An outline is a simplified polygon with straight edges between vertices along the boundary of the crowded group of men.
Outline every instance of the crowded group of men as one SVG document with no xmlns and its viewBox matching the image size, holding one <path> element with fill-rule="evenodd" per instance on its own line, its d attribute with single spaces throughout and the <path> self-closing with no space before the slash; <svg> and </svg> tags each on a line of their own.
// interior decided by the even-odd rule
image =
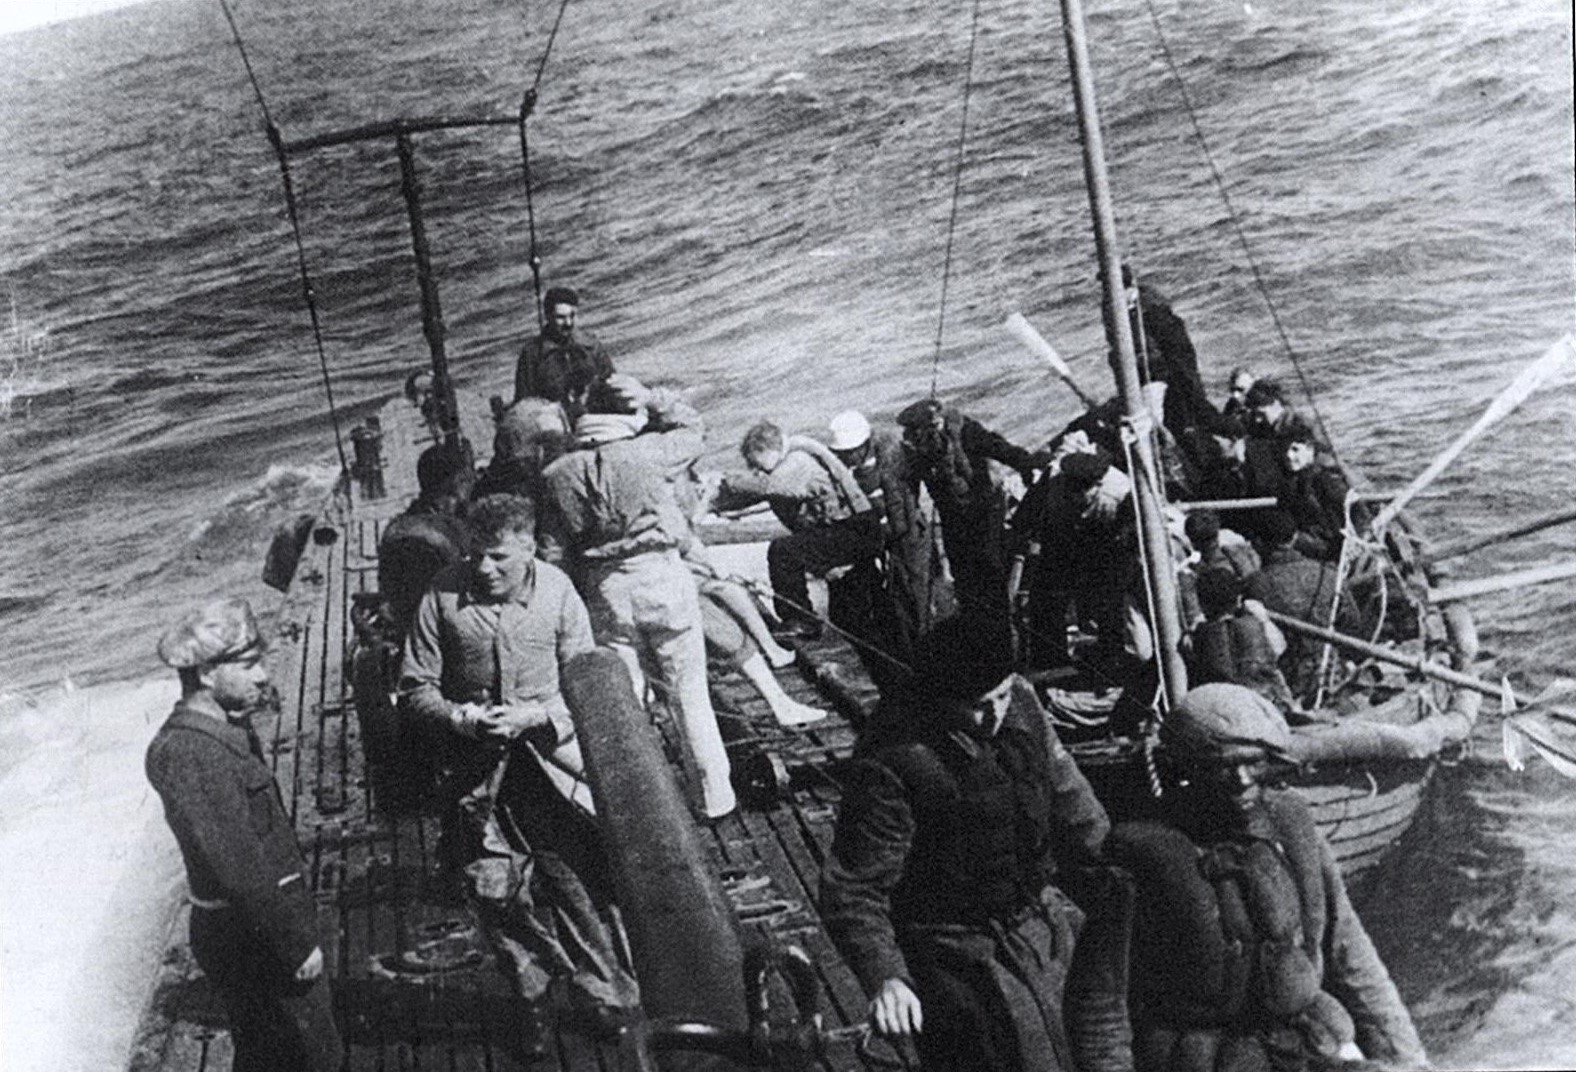
<svg viewBox="0 0 1576 1072">
<path fill-rule="evenodd" d="M 1036 451 L 1020 447 L 933 396 L 911 404 L 885 429 L 853 410 L 830 417 L 823 439 L 761 421 L 742 437 L 743 468 L 714 479 L 699 475 L 704 422 L 682 398 L 617 371 L 604 348 L 578 327 L 579 295 L 557 286 L 543 296 L 543 329 L 519 355 L 512 404 L 498 407 L 493 457 L 479 474 L 465 448 L 435 445 L 420 458 L 418 500 L 388 528 L 380 547 L 381 615 L 399 647 L 399 714 L 407 751 L 426 758 L 443 826 L 443 862 L 457 876 L 528 1017 L 565 1006 L 607 1029 L 636 1017 L 641 998 L 608 875 L 597 817 L 560 674 L 571 658 L 598 645 L 612 648 L 680 745 L 679 768 L 698 822 L 716 822 L 739 807 L 709 688 L 708 665 L 740 670 L 787 728 L 825 717 L 784 694 L 772 673 L 828 625 L 852 642 L 882 697 L 842 776 L 843 802 L 819 892 L 827 930 L 871 996 L 872 1027 L 892 1039 L 911 1038 L 929 1069 L 1243 1070 L 1334 1067 L 1359 1058 L 1407 1068 L 1426 1063 L 1416 1032 L 1348 899 L 1335 863 L 1298 798 L 1275 785 L 1293 720 L 1323 683 L 1319 655 L 1280 635 L 1264 608 L 1355 630 L 1363 611 L 1337 584 L 1350 498 L 1328 451 L 1271 382 L 1234 372 L 1226 405 L 1209 402 L 1183 322 L 1152 288 L 1128 286 L 1146 355 L 1169 491 L 1174 497 L 1277 500 L 1242 516 L 1194 510 L 1175 535 L 1186 557 L 1191 692 L 1164 722 L 1166 815 L 1113 825 L 1023 672 L 1076 667 L 1131 691 L 1146 687 L 1156 654 L 1143 622 L 1129 465 L 1115 409 L 1097 406 Z M 262 641 L 246 604 L 227 600 L 188 613 L 160 641 L 160 656 L 181 675 L 183 698 L 149 751 L 148 768 L 188 864 L 194 952 L 228 1007 L 239 1069 L 336 1069 L 341 1061 L 300 855 L 248 718 L 263 694 Z M 769 543 L 767 601 L 711 568 L 694 528 L 703 512 L 744 510 L 766 502 L 787 531 Z M 1026 490 L 1013 512 L 1002 471 L 1019 473 Z"/>
</svg>

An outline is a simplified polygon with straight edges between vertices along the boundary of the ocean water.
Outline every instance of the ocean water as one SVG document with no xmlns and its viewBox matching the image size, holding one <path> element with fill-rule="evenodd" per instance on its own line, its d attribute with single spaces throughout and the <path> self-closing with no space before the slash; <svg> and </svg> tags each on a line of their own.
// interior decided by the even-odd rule
<svg viewBox="0 0 1576 1072">
<path fill-rule="evenodd" d="M 60 911 L 62 891 L 114 888 L 124 865 L 100 846 L 136 844 L 150 812 L 139 753 L 165 702 L 151 640 L 173 611 L 222 590 L 278 606 L 257 576 L 272 527 L 320 503 L 335 473 L 334 447 L 272 152 L 216 2 L 159 1 L 0 38 L 0 829 L 10 875 L 0 910 L 7 987 L 28 987 L 27 1013 L 0 1026 L 16 1067 L 99 1067 L 117 1042 L 80 1027 L 100 1011 L 13 921 L 81 938 L 100 906 Z M 531 126 L 537 233 L 548 279 L 580 287 L 583 325 L 606 341 L 622 369 L 687 387 L 709 420 L 714 461 L 727 463 L 744 428 L 764 416 L 810 431 L 850 403 L 884 417 L 930 387 L 1025 444 L 1072 416 L 1074 400 L 998 330 L 1008 311 L 1025 311 L 1096 393 L 1106 384 L 1085 195 L 1055 4 L 982 0 L 945 319 L 938 324 L 973 5 L 894 1 L 632 0 L 569 4 Z M 1295 380 L 1161 47 L 1168 48 L 1319 410 L 1345 457 L 1380 487 L 1403 484 L 1576 319 L 1571 6 L 1562 0 L 1411 4 L 1099 0 L 1089 14 L 1124 249 L 1188 320 L 1212 389 L 1238 364 Z M 1429 815 L 1366 910 L 1440 1065 L 1503 1068 L 1576 1066 L 1576 876 L 1567 860 L 1576 789 L 1541 765 L 1509 774 L 1486 725 L 1480 747 L 1442 778 Z M 290 137 L 396 115 L 512 112 L 533 76 L 558 5 L 539 0 L 239 0 L 235 7 L 272 114 Z M 334 389 L 347 423 L 381 404 L 425 353 L 393 153 L 365 146 L 321 153 L 294 166 Z M 506 393 L 519 341 L 533 329 L 519 146 L 507 128 L 493 135 L 434 134 L 421 141 L 420 160 L 454 366 L 463 391 Z M 1567 504 L 1576 491 L 1576 387 L 1545 389 L 1456 463 L 1415 511 L 1433 534 L 1451 538 Z M 1475 606 L 1493 668 L 1532 692 L 1576 662 L 1576 586 L 1566 583 L 1483 599 Z M 1461 568 L 1474 577 L 1571 556 L 1576 533 L 1566 528 L 1492 549 Z M 44 867 L 27 848 L 54 843 L 83 856 L 79 869 Z"/>
</svg>

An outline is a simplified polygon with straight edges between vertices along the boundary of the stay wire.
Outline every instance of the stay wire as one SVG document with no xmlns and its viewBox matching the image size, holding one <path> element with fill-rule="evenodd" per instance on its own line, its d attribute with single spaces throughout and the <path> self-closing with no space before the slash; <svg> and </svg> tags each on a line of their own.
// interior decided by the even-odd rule
<svg viewBox="0 0 1576 1072">
<path fill-rule="evenodd" d="M 533 113 L 539 97 L 539 90 L 555 42 L 570 0 L 561 0 L 531 85 L 524 95 L 519 114 L 519 130 L 528 224 L 528 261 L 532 276 L 533 302 L 539 332 L 545 329 L 545 311 L 542 307 L 542 267 L 534 207 L 534 195 L 528 133 L 528 120 Z"/>
<path fill-rule="evenodd" d="M 973 74 L 981 11 L 981 0 L 975 0 L 973 4 L 960 129 L 955 160 L 954 175 L 945 251 L 937 329 L 929 394 L 932 399 L 936 398 L 940 361 L 943 347 L 950 277 L 968 137 L 970 104 L 973 85 Z"/>
<path fill-rule="evenodd" d="M 1295 372 L 1320 434 L 1330 446 L 1331 456 L 1340 461 L 1316 402 L 1311 383 L 1285 328 L 1233 202 L 1204 132 L 1189 92 L 1173 55 L 1153 0 L 1145 0 L 1147 10 L 1155 28 L 1161 53 L 1177 87 L 1196 139 L 1208 166 L 1214 183 L 1226 209 L 1232 228 L 1281 344 Z"/>
<path fill-rule="evenodd" d="M 273 119 L 228 0 L 219 0 L 265 123 L 265 131 L 278 159 L 286 200 L 286 207 L 296 251 L 304 298 L 307 307 L 334 435 L 335 445 L 343 476 L 348 476 L 350 469 L 326 354 L 326 350 L 300 223 L 297 203 L 282 132 Z"/>
</svg>

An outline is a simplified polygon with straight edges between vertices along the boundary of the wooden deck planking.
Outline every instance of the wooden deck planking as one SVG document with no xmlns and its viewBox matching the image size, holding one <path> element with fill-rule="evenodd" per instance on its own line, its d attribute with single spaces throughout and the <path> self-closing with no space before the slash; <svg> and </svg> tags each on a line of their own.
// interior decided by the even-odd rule
<svg viewBox="0 0 1576 1072">
<path fill-rule="evenodd" d="M 283 704 L 272 727 L 260 726 L 283 797 L 296 825 L 319 910 L 320 929 L 352 1070 L 396 1070 L 601 1072 L 622 1067 L 612 1046 L 566 1030 L 552 1035 L 547 1059 L 528 1063 L 508 986 L 478 942 L 467 911 L 435 876 L 436 820 L 430 815 L 390 814 L 363 770 L 360 730 L 345 674 L 345 656 L 354 637 L 350 614 L 353 595 L 376 588 L 376 545 L 385 523 L 414 492 L 414 454 L 427 444 L 424 436 L 394 431 L 388 441 L 402 444 L 386 464 L 387 499 L 357 502 L 352 518 L 331 509 L 317 527 L 337 535 L 330 544 L 310 539 L 293 587 L 281 607 L 273 668 Z M 836 1035 L 821 1066 L 829 1072 L 863 1067 L 851 1029 L 863 1022 L 866 996 L 834 950 L 813 906 L 830 825 L 832 786 L 815 782 L 768 812 L 748 812 L 716 827 L 718 865 L 733 864 L 769 881 L 752 899 L 792 901 L 792 911 L 745 927 L 782 944 L 800 944 L 811 954 L 824 986 L 823 1013 Z M 171 933 L 171 948 L 131 1068 L 227 1071 L 233 1054 L 216 998 L 189 957 L 184 910 Z M 753 732 L 791 757 L 805 748 L 850 747 L 853 733 L 837 716 L 811 734 L 780 732 L 751 687 L 735 677 L 726 703 Z M 466 966 L 416 978 L 379 967 L 444 938 L 477 949 Z M 798 669 L 778 674 L 786 690 L 801 702 L 830 706 Z"/>
</svg>

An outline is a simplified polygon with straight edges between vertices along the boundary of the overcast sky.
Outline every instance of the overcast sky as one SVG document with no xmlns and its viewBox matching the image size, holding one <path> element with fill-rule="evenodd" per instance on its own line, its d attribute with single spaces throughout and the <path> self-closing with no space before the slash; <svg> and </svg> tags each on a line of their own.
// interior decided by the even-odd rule
<svg viewBox="0 0 1576 1072">
<path fill-rule="evenodd" d="M 65 20 L 139 2 L 141 0 L 0 0 L 0 34 L 6 34 L 40 24 Z"/>
</svg>

